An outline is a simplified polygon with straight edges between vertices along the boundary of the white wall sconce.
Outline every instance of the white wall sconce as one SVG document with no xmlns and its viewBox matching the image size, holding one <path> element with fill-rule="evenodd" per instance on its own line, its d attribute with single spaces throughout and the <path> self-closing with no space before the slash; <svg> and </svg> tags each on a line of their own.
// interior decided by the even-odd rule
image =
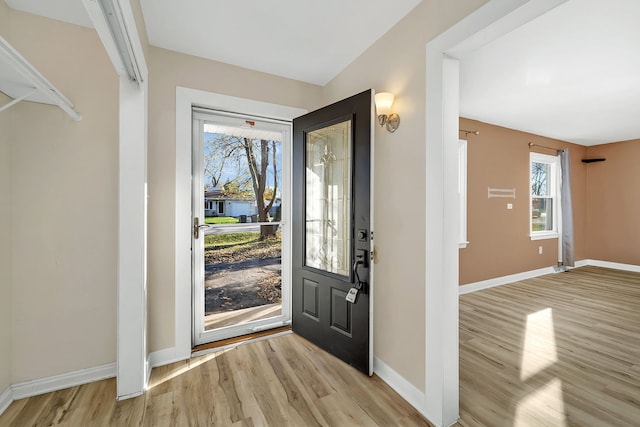
<svg viewBox="0 0 640 427">
<path fill-rule="evenodd" d="M 396 131 L 399 126 L 400 120 L 399 114 L 391 113 L 391 107 L 394 100 L 394 96 L 392 93 L 382 92 L 375 95 L 375 101 L 379 126 L 386 126 L 387 131 L 392 133 Z"/>
</svg>

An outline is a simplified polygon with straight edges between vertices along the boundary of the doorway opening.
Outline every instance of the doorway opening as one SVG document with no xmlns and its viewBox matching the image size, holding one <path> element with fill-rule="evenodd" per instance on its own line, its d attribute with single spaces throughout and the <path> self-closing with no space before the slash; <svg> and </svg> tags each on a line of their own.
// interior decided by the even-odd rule
<svg viewBox="0 0 640 427">
<path fill-rule="evenodd" d="M 566 0 L 552 0 L 541 2 L 522 0 L 506 3 L 495 0 L 489 2 L 428 43 L 426 47 L 426 165 L 427 175 L 426 242 L 425 340 L 426 352 L 425 375 L 425 395 L 431 397 L 425 401 L 423 414 L 436 425 L 449 425 L 455 423 L 459 414 L 459 317 L 458 242 L 460 228 L 458 210 L 458 163 L 457 142 L 459 135 L 459 64 L 457 59 L 462 52 L 474 50 L 547 11 Z"/>
<path fill-rule="evenodd" d="M 289 189 L 290 181 L 291 124 L 287 122 L 197 108 L 193 108 L 192 187 L 192 212 L 193 342 L 194 346 L 284 326 L 290 324 L 290 271 L 288 259 L 290 255 Z"/>
</svg>

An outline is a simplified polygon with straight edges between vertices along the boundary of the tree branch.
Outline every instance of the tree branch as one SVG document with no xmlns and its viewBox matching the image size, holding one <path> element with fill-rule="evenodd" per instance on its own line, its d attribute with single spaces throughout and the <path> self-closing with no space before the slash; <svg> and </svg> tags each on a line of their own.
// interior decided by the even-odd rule
<svg viewBox="0 0 640 427">
<path fill-rule="evenodd" d="M 272 164 L 273 168 L 274 186 L 272 195 L 271 199 L 266 208 L 267 213 L 271 209 L 276 199 L 276 195 L 278 186 L 277 175 L 276 149 L 276 142 L 272 140 Z"/>
</svg>

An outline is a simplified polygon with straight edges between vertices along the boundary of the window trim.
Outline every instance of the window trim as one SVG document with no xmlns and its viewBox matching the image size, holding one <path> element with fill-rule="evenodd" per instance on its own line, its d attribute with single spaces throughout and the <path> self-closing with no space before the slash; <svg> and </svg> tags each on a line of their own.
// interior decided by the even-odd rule
<svg viewBox="0 0 640 427">
<path fill-rule="evenodd" d="M 467 233 L 467 140 L 459 139 L 458 142 L 458 184 L 459 206 L 459 232 L 458 247 L 462 249 L 466 248 L 469 243 Z"/>
<path fill-rule="evenodd" d="M 560 188 L 561 167 L 558 156 L 554 156 L 540 153 L 531 152 L 529 162 L 529 179 L 528 183 L 529 189 L 529 236 L 531 240 L 538 240 L 558 238 L 559 234 L 560 192 Z M 533 197 L 539 198 L 542 196 L 533 195 L 531 189 L 531 179 L 533 170 L 532 165 L 534 163 L 543 163 L 551 165 L 551 175 L 552 181 L 550 186 L 552 193 L 551 197 L 547 197 L 552 200 L 552 207 L 553 223 L 552 230 L 533 231 Z"/>
</svg>

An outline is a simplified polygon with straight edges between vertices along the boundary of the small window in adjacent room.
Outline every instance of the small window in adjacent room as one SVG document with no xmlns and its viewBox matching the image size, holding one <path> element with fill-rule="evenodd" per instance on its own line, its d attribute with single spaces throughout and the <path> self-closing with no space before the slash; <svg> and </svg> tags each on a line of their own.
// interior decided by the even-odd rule
<svg viewBox="0 0 640 427">
<path fill-rule="evenodd" d="M 559 164 L 557 156 L 553 156 L 536 153 L 530 153 L 530 189 L 531 193 L 530 206 L 530 233 L 531 239 L 537 239 L 554 238 L 558 237 L 557 217 L 558 205 Z"/>
</svg>

